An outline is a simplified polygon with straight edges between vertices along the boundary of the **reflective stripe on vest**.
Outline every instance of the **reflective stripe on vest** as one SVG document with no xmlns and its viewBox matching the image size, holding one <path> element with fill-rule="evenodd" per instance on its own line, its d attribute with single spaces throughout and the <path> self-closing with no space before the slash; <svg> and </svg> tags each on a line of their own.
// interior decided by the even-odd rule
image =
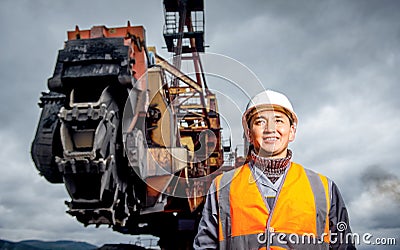
<svg viewBox="0 0 400 250">
<path fill-rule="evenodd" d="M 325 177 L 303 167 L 296 163 L 292 163 L 278 192 L 273 209 L 269 211 L 259 191 L 250 168 L 247 164 L 241 167 L 218 176 L 215 180 L 219 207 L 219 235 L 220 249 L 267 249 L 270 245 L 271 249 L 289 249 L 295 245 L 297 249 L 326 249 L 329 244 L 329 222 L 330 192 L 330 181 Z M 274 240 L 276 236 L 281 234 L 293 238 L 309 235 L 315 235 L 318 244 L 310 244 L 303 242 L 282 244 L 282 241 Z M 260 243 L 263 234 L 266 240 Z"/>
</svg>

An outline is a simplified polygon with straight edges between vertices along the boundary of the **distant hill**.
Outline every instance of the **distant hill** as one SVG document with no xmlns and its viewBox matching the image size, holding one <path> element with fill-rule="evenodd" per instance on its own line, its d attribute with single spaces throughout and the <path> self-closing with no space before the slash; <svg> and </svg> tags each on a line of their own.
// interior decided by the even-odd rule
<svg viewBox="0 0 400 250">
<path fill-rule="evenodd" d="M 139 246 L 127 244 L 107 244 L 97 249 L 100 250 L 146 250 L 146 248 Z"/>
<path fill-rule="evenodd" d="M 28 240 L 17 242 L 13 242 L 0 239 L 0 250 L 94 250 L 98 248 L 97 246 L 89 244 L 84 242 L 66 241 L 56 241 L 50 242 L 35 240 Z"/>
</svg>

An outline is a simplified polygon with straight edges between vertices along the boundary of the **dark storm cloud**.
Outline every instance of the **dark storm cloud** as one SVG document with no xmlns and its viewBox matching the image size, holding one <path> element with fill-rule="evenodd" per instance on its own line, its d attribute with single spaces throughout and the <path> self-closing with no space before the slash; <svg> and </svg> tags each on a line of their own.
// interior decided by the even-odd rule
<svg viewBox="0 0 400 250">
<path fill-rule="evenodd" d="M 398 214 L 400 207 L 400 178 L 390 170 L 380 165 L 371 165 L 363 170 L 360 176 L 360 180 L 363 185 L 363 188 L 356 199 L 350 204 L 350 208 L 357 211 L 354 215 L 353 220 L 359 227 L 365 230 L 376 231 L 388 230 L 390 233 L 386 236 L 397 235 L 400 231 L 400 220 Z"/>
<path fill-rule="evenodd" d="M 288 1 L 264 1 L 260 2 L 250 1 L 239 9 L 239 3 L 227 5 L 219 15 L 219 8 L 211 9 L 214 15 L 208 19 L 214 18 L 218 32 L 209 34 L 209 39 L 222 39 L 223 42 L 216 43 L 217 50 L 224 51 L 238 51 L 231 56 L 249 65 L 262 80 L 265 85 L 281 89 L 290 94 L 297 103 L 299 108 L 303 110 L 309 109 L 314 101 L 325 100 L 334 102 L 336 98 L 333 94 L 342 83 L 330 80 L 340 73 L 340 78 L 350 79 L 361 71 L 373 69 L 383 71 L 389 75 L 395 74 L 396 67 L 387 65 L 391 57 L 398 62 L 399 50 L 393 51 L 399 41 L 399 34 L 400 24 L 397 17 L 399 4 L 394 1 L 389 1 L 377 4 L 376 1 L 313 1 L 303 1 L 299 4 Z M 366 87 L 366 82 L 349 81 L 355 94 L 359 90 Z M 224 30 L 231 32 L 230 36 L 225 36 Z M 306 98 L 309 102 L 301 102 Z M 384 84 L 394 84 L 390 82 Z M 392 97 L 393 101 L 397 99 Z"/>
<path fill-rule="evenodd" d="M 386 196 L 399 205 L 400 205 L 400 180 L 397 176 L 385 169 L 377 165 L 374 165 L 369 167 L 365 170 L 361 176 L 361 180 L 365 183 L 367 190 L 376 190 L 379 195 Z"/>
</svg>

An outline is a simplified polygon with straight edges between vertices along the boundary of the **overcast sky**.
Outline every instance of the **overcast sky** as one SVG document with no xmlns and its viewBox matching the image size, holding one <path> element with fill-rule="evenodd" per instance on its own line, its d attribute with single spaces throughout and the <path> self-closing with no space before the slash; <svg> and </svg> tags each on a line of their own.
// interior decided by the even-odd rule
<svg viewBox="0 0 400 250">
<path fill-rule="evenodd" d="M 221 75 L 233 73 L 237 89 L 226 90 L 218 77 L 210 77 L 207 84 L 219 94 L 221 115 L 226 119 L 225 137 L 233 132 L 235 145 L 241 143 L 240 113 L 246 103 L 235 90 L 242 88 L 251 96 L 255 85 L 280 91 L 289 96 L 299 117 L 299 126 L 296 139 L 290 147 L 294 150 L 294 160 L 333 179 L 337 183 L 348 206 L 353 232 L 368 232 L 377 237 L 397 237 L 397 247 L 382 246 L 375 249 L 398 249 L 400 242 L 400 172 L 399 163 L 400 105 L 400 1 L 392 0 L 315 1 L 257 0 L 242 1 L 206 0 L 206 43 L 210 46 L 206 51 L 219 54 L 214 60 L 228 61 L 222 68 L 206 67 L 210 71 L 224 71 Z M 76 24 L 82 29 L 90 29 L 93 25 L 124 26 L 129 19 L 132 25 L 144 25 L 147 32 L 147 44 L 156 46 L 162 57 L 170 56 L 163 48 L 163 8 L 161 0 L 141 1 L 70 0 L 66 1 L 38 0 L 1 0 L 0 5 L 0 84 L 2 88 L 0 92 L 0 145 L 0 238 L 11 240 L 36 239 L 48 240 L 65 239 L 89 242 L 98 245 L 111 242 L 126 243 L 134 238 L 116 233 L 105 227 L 85 227 L 65 212 L 64 200 L 70 200 L 63 185 L 52 185 L 38 175 L 29 154 L 30 148 L 40 113 L 37 103 L 41 92 L 47 90 L 47 79 L 52 76 L 58 52 L 66 39 L 66 31 L 74 29 Z M 360 245 L 359 249 L 374 249 L 373 246 Z M 251 79 L 251 83 L 243 81 L 242 76 Z M 235 104 L 234 113 L 230 107 L 231 102 Z"/>
</svg>

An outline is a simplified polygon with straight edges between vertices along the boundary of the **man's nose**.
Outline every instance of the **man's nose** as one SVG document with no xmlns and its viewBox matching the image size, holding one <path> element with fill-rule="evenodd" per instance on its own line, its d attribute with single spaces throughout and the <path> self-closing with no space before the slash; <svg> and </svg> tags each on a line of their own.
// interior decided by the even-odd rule
<svg viewBox="0 0 400 250">
<path fill-rule="evenodd" d="M 264 127 L 264 133 L 270 133 L 275 132 L 276 128 L 275 122 L 271 121 L 267 121 Z"/>
</svg>

